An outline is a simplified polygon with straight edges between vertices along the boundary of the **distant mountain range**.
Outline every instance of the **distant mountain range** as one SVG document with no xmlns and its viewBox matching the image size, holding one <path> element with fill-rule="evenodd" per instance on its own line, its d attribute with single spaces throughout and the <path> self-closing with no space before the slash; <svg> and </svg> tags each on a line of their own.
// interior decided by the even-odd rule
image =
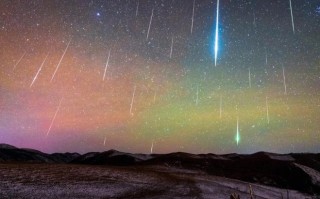
<svg viewBox="0 0 320 199">
<path fill-rule="evenodd" d="M 249 155 L 229 154 L 224 155 L 206 154 L 192 154 L 179 152 L 166 154 L 133 154 L 121 152 L 115 150 L 111 150 L 104 152 L 92 152 L 81 155 L 77 153 L 58 153 L 48 154 L 32 149 L 24 149 L 5 144 L 0 144 L 0 163 L 53 163 L 76 164 L 99 165 L 126 166 L 161 166 L 175 168 L 201 171 L 210 175 L 219 176 L 255 183 L 287 189 L 294 189 L 303 192 L 320 194 L 320 154 L 303 153 L 299 154 L 280 154 L 261 152 Z"/>
</svg>

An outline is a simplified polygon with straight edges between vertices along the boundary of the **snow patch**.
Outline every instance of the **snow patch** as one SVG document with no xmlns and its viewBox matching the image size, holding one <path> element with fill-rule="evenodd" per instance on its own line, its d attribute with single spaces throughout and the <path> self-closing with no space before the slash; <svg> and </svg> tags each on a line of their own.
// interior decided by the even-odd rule
<svg viewBox="0 0 320 199">
<path fill-rule="evenodd" d="M 273 154 L 269 154 L 267 155 L 271 158 L 269 159 L 284 161 L 295 161 L 295 160 L 292 156 L 288 155 L 283 155 Z"/>
<path fill-rule="evenodd" d="M 301 169 L 311 177 L 312 181 L 312 183 L 318 186 L 320 186 L 320 173 L 317 171 L 309 167 L 295 163 L 293 164 Z"/>
</svg>

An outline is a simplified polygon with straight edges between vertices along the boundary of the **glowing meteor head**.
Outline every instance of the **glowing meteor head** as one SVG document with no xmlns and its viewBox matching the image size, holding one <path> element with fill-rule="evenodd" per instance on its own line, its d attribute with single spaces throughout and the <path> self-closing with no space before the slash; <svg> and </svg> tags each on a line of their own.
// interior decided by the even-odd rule
<svg viewBox="0 0 320 199">
<path fill-rule="evenodd" d="M 238 131 L 235 138 L 237 145 L 238 145 L 240 141 L 240 136 Z"/>
<path fill-rule="evenodd" d="M 235 139 L 237 144 L 238 145 L 240 141 L 240 137 L 239 126 L 239 120 L 237 117 L 237 128 L 236 135 Z"/>
</svg>

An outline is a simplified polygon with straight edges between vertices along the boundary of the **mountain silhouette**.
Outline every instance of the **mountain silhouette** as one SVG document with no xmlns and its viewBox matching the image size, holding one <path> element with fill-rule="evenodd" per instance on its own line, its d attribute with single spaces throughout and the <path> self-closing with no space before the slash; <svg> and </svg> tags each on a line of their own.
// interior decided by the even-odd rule
<svg viewBox="0 0 320 199">
<path fill-rule="evenodd" d="M 204 172 L 209 175 L 224 177 L 254 183 L 287 189 L 293 189 L 308 193 L 320 193 L 320 154 L 303 153 L 295 154 L 280 154 L 260 152 L 249 155 L 231 154 L 220 155 L 210 154 L 194 154 L 179 152 L 164 154 L 135 154 L 120 152 L 115 150 L 111 150 L 103 152 L 92 152 L 81 155 L 77 153 L 58 153 L 48 154 L 32 149 L 22 149 L 6 144 L 0 144 L 0 163 L 36 163 L 65 164 L 98 165 L 104 165 L 142 168 L 148 166 L 157 166 L 190 170 Z"/>
</svg>

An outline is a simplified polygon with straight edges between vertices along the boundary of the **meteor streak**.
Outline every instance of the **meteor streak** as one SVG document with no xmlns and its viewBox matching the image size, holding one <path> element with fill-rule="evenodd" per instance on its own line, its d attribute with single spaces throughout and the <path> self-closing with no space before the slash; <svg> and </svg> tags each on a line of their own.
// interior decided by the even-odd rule
<svg viewBox="0 0 320 199">
<path fill-rule="evenodd" d="M 291 0 L 289 0 L 290 7 L 291 19 L 293 33 L 295 33 L 294 19 L 293 16 L 292 4 Z"/>
<path fill-rule="evenodd" d="M 219 0 L 217 0 L 216 16 L 216 22 L 215 37 L 215 44 L 214 48 L 215 58 L 215 67 L 217 64 L 218 48 L 219 43 L 218 39 L 219 41 L 219 30 L 218 32 L 219 26 Z"/>
<path fill-rule="evenodd" d="M 282 67 L 283 71 L 283 80 L 284 90 L 284 94 L 287 95 L 287 89 L 286 80 L 285 71 L 284 67 Z"/>
<path fill-rule="evenodd" d="M 31 88 L 38 76 L 38 75 L 42 69 L 43 66 L 49 54 L 50 53 L 48 53 L 45 58 L 38 70 L 31 84 L 30 83 L 30 88 Z"/>
<path fill-rule="evenodd" d="M 222 117 L 222 94 L 220 97 L 220 120 Z"/>
<path fill-rule="evenodd" d="M 195 8 L 195 0 L 193 2 L 193 9 L 192 13 L 191 26 L 191 35 L 193 31 L 194 18 Z"/>
<path fill-rule="evenodd" d="M 56 68 L 50 81 L 51 83 L 54 78 L 56 73 L 59 68 L 62 61 L 66 53 L 71 41 L 71 38 L 68 43 L 66 48 L 65 49 L 63 54 L 57 66 L 56 67 Z"/>
<path fill-rule="evenodd" d="M 134 86 L 134 89 L 131 102 L 130 109 L 130 115 L 134 116 L 133 115 L 132 110 L 135 94 L 136 90 L 136 86 Z"/>
<path fill-rule="evenodd" d="M 199 89 L 197 85 L 196 98 L 196 106 L 198 106 L 199 100 Z"/>
<path fill-rule="evenodd" d="M 109 64 L 109 62 L 111 50 L 109 50 L 108 56 L 105 68 L 103 78 L 103 82 L 105 79 L 106 72 Z"/>
<path fill-rule="evenodd" d="M 105 136 L 103 145 L 105 146 L 106 142 L 106 136 Z"/>
<path fill-rule="evenodd" d="M 267 66 L 268 64 L 268 55 L 266 51 L 265 62 Z"/>
<path fill-rule="evenodd" d="M 268 102 L 268 98 L 266 95 L 266 112 L 268 125 L 270 123 L 269 114 L 269 109 Z"/>
<path fill-rule="evenodd" d="M 63 99 L 62 97 L 59 103 L 59 105 L 55 113 L 50 125 L 48 130 L 47 133 L 47 137 L 49 134 L 51 129 L 57 115 L 57 113 L 58 113 L 61 106 L 61 104 Z"/>
<path fill-rule="evenodd" d="M 138 0 L 136 8 L 136 16 L 138 16 L 139 4 L 139 0 Z"/>
<path fill-rule="evenodd" d="M 151 155 L 153 153 L 153 149 L 154 143 L 152 140 L 152 142 L 150 150 Z"/>
<path fill-rule="evenodd" d="M 240 137 L 239 126 L 239 119 L 237 116 L 237 125 L 236 138 L 235 137 L 236 141 L 237 145 L 238 145 L 240 141 Z"/>
<path fill-rule="evenodd" d="M 254 12 L 253 14 L 253 24 L 255 28 L 256 26 L 256 17 Z"/>
<path fill-rule="evenodd" d="M 25 56 L 26 52 L 24 52 L 24 53 L 20 58 L 16 64 L 14 65 L 13 70 L 14 71 L 17 66 L 23 58 Z"/>
<path fill-rule="evenodd" d="M 149 23 L 147 34 L 147 38 L 146 39 L 148 40 L 149 35 L 152 21 L 154 12 L 154 8 L 153 7 L 152 12 Z"/>
<path fill-rule="evenodd" d="M 249 80 L 249 88 L 251 88 L 251 72 L 249 67 L 249 76 L 248 74 Z"/>
<path fill-rule="evenodd" d="M 170 60 L 172 58 L 173 48 L 173 36 L 171 42 L 170 55 Z"/>
</svg>

